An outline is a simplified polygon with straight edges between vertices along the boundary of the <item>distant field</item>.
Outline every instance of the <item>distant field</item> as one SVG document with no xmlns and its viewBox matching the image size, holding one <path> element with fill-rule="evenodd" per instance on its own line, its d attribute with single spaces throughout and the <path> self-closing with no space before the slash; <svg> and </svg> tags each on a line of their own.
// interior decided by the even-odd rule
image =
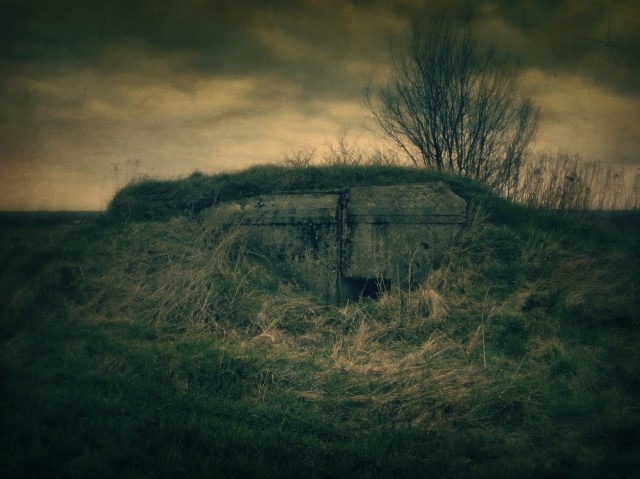
<svg viewBox="0 0 640 479">
<path fill-rule="evenodd" d="M 11 226 L 37 226 L 67 224 L 75 224 L 88 221 L 101 215 L 101 212 L 83 211 L 73 212 L 75 211 L 60 211 L 56 212 L 42 211 L 8 212 L 4 211 L 0 211 L 0 227 Z"/>
<path fill-rule="evenodd" d="M 66 211 L 64 212 L 0 212 L 0 248 L 7 249 L 13 244 L 28 243 L 45 240 L 60 232 L 76 228 L 99 217 L 102 213 L 98 212 L 76 212 Z"/>
</svg>

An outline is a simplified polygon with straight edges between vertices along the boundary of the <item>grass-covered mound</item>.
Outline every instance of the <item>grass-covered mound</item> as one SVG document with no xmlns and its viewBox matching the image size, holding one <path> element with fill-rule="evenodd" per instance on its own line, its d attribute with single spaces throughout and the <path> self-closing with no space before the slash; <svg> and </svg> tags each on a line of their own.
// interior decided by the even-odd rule
<svg viewBox="0 0 640 479">
<path fill-rule="evenodd" d="M 149 196 L 140 195 L 142 184 L 121 192 L 111 205 L 112 215 L 122 204 L 138 204 L 135 209 L 163 220 L 97 221 L 95 224 L 46 227 L 47 236 L 23 236 L 19 227 L 3 236 L 3 255 L 0 257 L 0 473 L 3 477 L 631 477 L 640 470 L 640 226 L 635 216 L 627 220 L 552 218 L 489 196 L 471 183 L 465 190 L 472 205 L 472 225 L 458 239 L 440 268 L 420 288 L 409 292 L 389 291 L 376 301 L 365 300 L 341 308 L 326 308 L 286 278 L 276 277 L 252 251 L 242 230 L 221 231 L 214 215 L 192 205 L 187 216 L 181 212 L 190 203 L 175 191 L 201 181 L 202 196 L 216 191 L 219 197 L 303 188 L 338 189 L 375 176 L 359 167 L 288 169 L 265 167 L 214 177 L 196 175 L 182 182 L 154 182 L 149 190 L 164 185 L 185 202 L 174 208 L 156 206 Z M 404 176 L 405 169 L 384 169 L 376 181 Z M 412 169 L 407 182 L 417 182 L 421 173 Z M 299 179 L 318 175 L 318 184 Z M 144 199 L 152 208 L 137 208 Z"/>
<path fill-rule="evenodd" d="M 156 180 L 148 179 L 135 182 L 117 193 L 108 207 L 108 214 L 114 218 L 129 220 L 155 220 L 199 212 L 220 202 L 265 194 L 295 191 L 332 190 L 357 186 L 411 184 L 432 181 L 445 181 L 460 195 L 467 198 L 490 195 L 487 189 L 475 182 L 455 175 L 440 173 L 420 168 L 385 165 L 335 165 L 294 167 L 275 165 L 261 165 L 236 172 L 211 175 L 195 173 L 186 178 L 173 180 Z"/>
</svg>

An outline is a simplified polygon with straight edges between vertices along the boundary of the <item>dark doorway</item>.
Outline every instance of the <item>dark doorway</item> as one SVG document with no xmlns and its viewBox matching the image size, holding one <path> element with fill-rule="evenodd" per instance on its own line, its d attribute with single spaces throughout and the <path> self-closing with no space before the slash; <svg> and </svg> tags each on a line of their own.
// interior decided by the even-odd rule
<svg viewBox="0 0 640 479">
<path fill-rule="evenodd" d="M 381 278 L 347 278 L 346 282 L 348 283 L 351 297 L 354 299 L 364 298 L 379 299 L 384 292 L 390 290 L 391 284 L 389 280 Z"/>
</svg>

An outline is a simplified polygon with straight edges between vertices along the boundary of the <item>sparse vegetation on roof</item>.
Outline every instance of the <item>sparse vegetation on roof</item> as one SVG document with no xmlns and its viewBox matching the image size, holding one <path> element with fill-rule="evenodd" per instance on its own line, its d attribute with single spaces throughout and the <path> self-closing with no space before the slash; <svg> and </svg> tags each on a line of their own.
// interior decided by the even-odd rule
<svg viewBox="0 0 640 479">
<path fill-rule="evenodd" d="M 221 202 L 259 195 L 295 191 L 331 190 L 356 186 L 406 184 L 434 181 L 444 181 L 451 185 L 453 190 L 467 199 L 492 196 L 488 189 L 471 180 L 452 174 L 439 173 L 415 167 L 397 166 L 347 165 L 301 166 L 263 165 L 249 168 L 238 172 L 209 175 L 195 173 L 185 179 L 171 180 L 155 180 L 147 179 L 136 182 L 122 189 L 115 195 L 108 208 L 108 214 L 115 218 L 130 220 L 166 219 L 175 216 L 195 213 Z"/>
</svg>

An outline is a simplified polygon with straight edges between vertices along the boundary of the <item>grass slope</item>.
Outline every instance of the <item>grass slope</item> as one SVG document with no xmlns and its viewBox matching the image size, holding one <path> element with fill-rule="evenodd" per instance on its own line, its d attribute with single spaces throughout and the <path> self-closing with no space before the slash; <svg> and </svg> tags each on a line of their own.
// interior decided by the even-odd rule
<svg viewBox="0 0 640 479">
<path fill-rule="evenodd" d="M 274 165 L 263 165 L 232 173 L 224 173 L 211 176 L 195 173 L 185 179 L 171 180 L 141 180 L 119 191 L 109 205 L 108 212 L 111 217 L 127 220 L 155 220 L 199 212 L 220 202 L 264 194 L 292 191 L 315 190 L 332 190 L 356 186 L 406 184 L 434 181 L 447 181 L 453 189 L 464 197 L 489 195 L 488 191 L 477 183 L 458 176 L 444 174 L 424 169 L 385 165 L 361 165 L 336 165 L 293 167 Z"/>
<path fill-rule="evenodd" d="M 269 271 L 251 249 L 243 231 L 222 231 L 204 205 L 238 195 L 306 188 L 330 189 L 352 185 L 420 181 L 432 176 L 404 169 L 266 167 L 212 177 L 196 175 L 182 182 L 149 182 L 131 187 L 114 199 L 109 214 L 122 220 L 47 227 L 47 236 L 22 235 L 20 228 L 5 231 L 6 245 L 0 258 L 0 442 L 0 472 L 3 477 L 497 477 L 632 477 L 640 472 L 640 388 L 639 315 L 640 237 L 638 218 L 556 218 L 508 204 L 470 183 L 455 183 L 472 205 L 473 222 L 452 247 L 446 261 L 415 292 L 390 291 L 377 301 L 367 300 L 340 308 L 323 308 L 311 295 Z"/>
</svg>

